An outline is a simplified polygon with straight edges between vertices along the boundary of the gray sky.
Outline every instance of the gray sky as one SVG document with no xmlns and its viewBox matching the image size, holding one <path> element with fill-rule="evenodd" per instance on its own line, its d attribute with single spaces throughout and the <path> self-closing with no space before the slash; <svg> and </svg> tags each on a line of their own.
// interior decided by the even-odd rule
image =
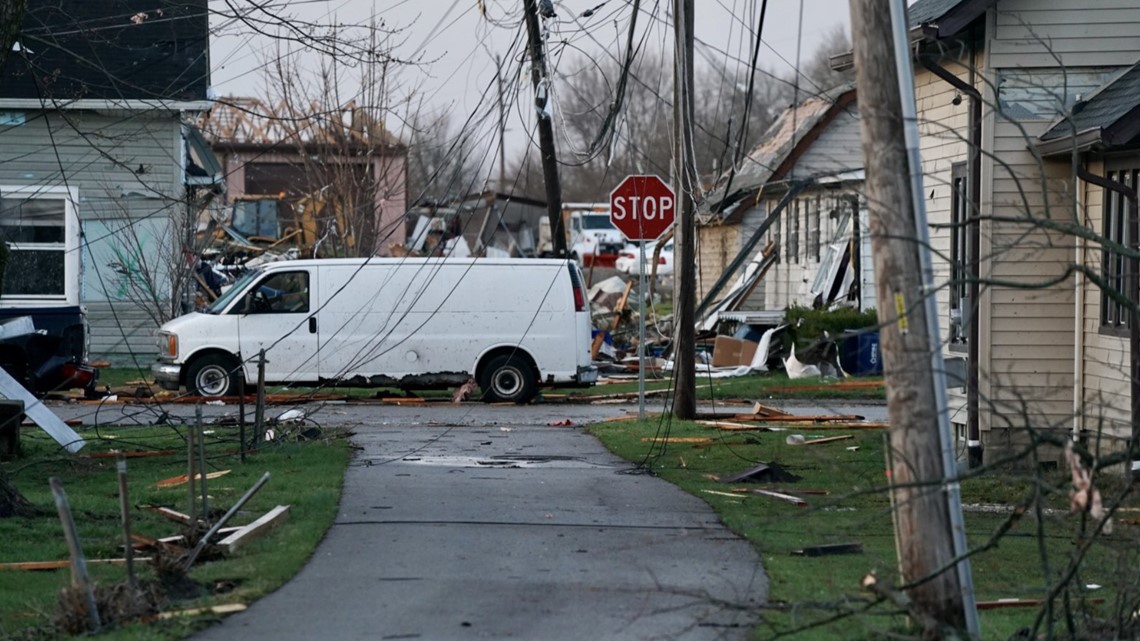
<svg viewBox="0 0 1140 641">
<path fill-rule="evenodd" d="M 473 113 L 481 114 L 479 140 L 489 142 L 495 135 L 495 56 L 514 61 L 518 72 L 519 49 L 511 44 L 526 32 L 521 26 L 522 0 L 281 0 L 281 14 L 327 25 L 359 25 L 378 19 L 399 32 L 392 36 L 393 56 L 421 64 L 400 68 L 390 88 L 395 102 L 435 111 L 449 110 L 453 127 L 457 127 Z M 557 19 L 547 22 L 556 77 L 576 56 L 599 60 L 622 53 L 633 4 L 631 0 L 556 0 Z M 759 65 L 781 76 L 790 77 L 798 54 L 805 62 L 835 24 L 849 28 L 848 0 L 769 0 Z M 266 82 L 262 66 L 276 54 L 270 38 L 254 34 L 243 24 L 225 24 L 216 19 L 212 46 L 213 84 L 218 95 L 264 95 Z M 697 61 L 723 60 L 746 69 L 751 36 L 760 12 L 761 0 L 696 0 Z M 643 0 L 635 35 L 647 49 L 671 49 L 670 0 Z M 513 153 L 526 144 L 533 96 L 527 75 L 509 78 L 521 86 L 519 105 L 510 110 L 508 144 Z M 401 132 L 400 122 L 414 108 L 404 105 L 389 121 L 390 130 Z M 210 0 L 214 11 L 227 11 L 226 2 Z M 230 0 L 234 6 L 249 9 L 248 0 Z M 602 4 L 591 17 L 582 17 L 583 12 Z M 316 66 L 311 55 L 307 64 Z"/>
</svg>

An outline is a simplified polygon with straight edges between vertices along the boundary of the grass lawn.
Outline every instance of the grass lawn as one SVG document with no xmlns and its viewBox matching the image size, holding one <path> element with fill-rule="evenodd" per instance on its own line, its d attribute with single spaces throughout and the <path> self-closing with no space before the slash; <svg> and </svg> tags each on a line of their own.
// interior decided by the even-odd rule
<svg viewBox="0 0 1140 641">
<path fill-rule="evenodd" d="M 590 428 L 611 450 L 629 460 L 646 463 L 652 472 L 709 502 L 727 526 L 752 541 L 760 553 L 770 581 L 770 605 L 755 636 L 764 640 L 785 635 L 795 639 L 870 639 L 904 631 L 904 619 L 884 604 L 872 604 L 872 596 L 860 589 L 860 580 L 870 572 L 897 582 L 897 560 L 889 500 L 884 490 L 884 435 L 883 431 L 815 432 L 798 427 L 786 432 L 725 432 L 683 421 L 603 422 Z M 1046 574 L 1055 578 L 1069 563 L 1081 518 L 1062 513 L 1042 519 L 1039 539 L 1036 519 L 1027 516 L 1017 521 L 996 545 L 971 559 L 978 601 L 1014 598 L 1039 598 L 1046 592 Z M 1088 595 L 1105 599 L 1105 605 L 1092 605 L 1090 613 L 1109 617 L 1117 606 L 1114 600 L 1128 592 L 1110 587 L 1121 583 L 1129 586 L 1135 600 L 1137 528 L 1118 524 L 1115 534 L 1098 540 L 1081 567 L 1077 583 L 1107 586 Z M 962 482 L 963 503 L 997 503 L 1013 505 L 1024 499 L 1032 486 L 1032 474 L 994 471 Z M 984 638 L 1004 640 L 1023 627 L 1032 626 L 1037 608 L 984 610 L 980 615 Z M 723 484 L 709 475 L 729 476 L 761 463 L 773 463 L 802 478 L 799 482 Z M 970 546 L 982 546 L 1006 522 L 1007 516 L 967 512 L 966 523 Z M 802 494 L 806 507 L 762 495 L 723 496 L 740 487 L 785 491 L 822 490 L 828 494 Z M 1048 507 L 1068 510 L 1067 473 L 1052 472 L 1045 476 Z M 806 546 L 861 543 L 863 553 L 812 557 L 792 554 Z M 852 434 L 854 439 L 810 446 L 790 446 L 785 441 L 790 433 L 824 436 Z M 712 437 L 711 443 L 647 442 L 643 439 Z M 1075 600 L 1084 595 L 1077 591 L 1070 594 Z"/>
<path fill-rule="evenodd" d="M 231 525 L 246 525 L 279 504 L 292 506 L 285 522 L 227 558 L 197 563 L 189 574 L 194 590 L 167 600 L 163 610 L 178 610 L 212 604 L 248 603 L 280 586 L 300 569 L 334 519 L 344 471 L 349 459 L 349 445 L 341 432 L 326 430 L 314 440 L 270 443 L 241 463 L 237 454 L 237 428 L 209 426 L 206 447 L 209 471 L 231 470 L 228 474 L 208 482 L 211 511 L 219 517 L 267 471 L 271 479 L 231 521 Z M 61 478 L 72 508 L 84 554 L 89 559 L 123 558 L 116 465 L 115 458 L 91 458 L 90 454 L 113 451 L 176 451 L 170 455 L 127 459 L 131 505 L 155 504 L 183 512 L 190 510 L 188 485 L 159 489 L 155 482 L 186 473 L 185 428 L 103 428 L 81 432 L 90 443 L 78 456 L 61 455 L 55 443 L 37 430 L 25 430 L 22 436 L 25 457 L 3 464 L 10 481 L 39 511 L 35 515 L 0 519 L 0 563 L 65 560 L 69 555 L 47 480 L 52 476 Z M 61 589 L 69 583 L 69 572 L 65 569 L 53 571 L 0 570 L 0 637 L 27 639 L 67 638 L 53 631 L 34 633 L 58 614 L 56 602 Z M 110 640 L 160 640 L 181 638 L 201 624 L 191 617 L 142 625 L 129 625 L 99 636 Z M 133 532 L 155 538 L 184 534 L 184 527 L 146 510 L 131 509 Z M 106 587 L 126 579 L 124 566 L 90 564 L 92 577 Z M 149 563 L 138 563 L 136 571 L 142 581 L 153 583 L 157 575 Z"/>
</svg>

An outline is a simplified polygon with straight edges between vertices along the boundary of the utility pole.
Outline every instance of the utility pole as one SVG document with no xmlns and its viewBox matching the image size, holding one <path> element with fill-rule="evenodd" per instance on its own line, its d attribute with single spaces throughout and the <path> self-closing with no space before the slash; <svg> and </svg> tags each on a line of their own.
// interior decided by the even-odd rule
<svg viewBox="0 0 1140 641">
<path fill-rule="evenodd" d="M 502 78 L 502 62 L 500 56 L 496 55 L 496 80 L 498 96 L 499 126 L 499 161 L 500 165 L 499 170 L 499 178 L 497 187 L 497 191 L 501 193 L 506 193 L 505 141 L 506 127 L 506 122 L 504 100 L 504 94 Z"/>
<path fill-rule="evenodd" d="M 537 0 L 523 0 L 524 10 L 529 42 L 529 54 L 532 65 L 531 75 L 535 93 L 535 103 L 537 115 L 541 158 L 554 256 L 560 258 L 567 257 L 566 233 L 562 218 L 562 202 L 552 124 L 548 104 L 550 96 L 537 10 Z"/>
<path fill-rule="evenodd" d="M 854 58 L 865 164 L 865 186 L 881 325 L 880 330 L 890 424 L 889 439 L 894 517 L 900 569 L 903 583 L 923 582 L 906 591 L 927 628 L 924 638 L 942 634 L 931 626 L 966 630 L 975 637 L 979 635 L 968 560 L 950 563 L 964 552 L 965 540 L 962 524 L 955 463 L 950 439 L 944 376 L 921 180 L 911 58 L 905 28 L 905 0 L 891 0 L 890 11 L 882 0 L 851 0 Z"/>
<path fill-rule="evenodd" d="M 673 351 L 676 388 L 673 407 L 674 417 L 689 421 L 696 418 L 695 325 L 696 272 L 694 199 L 699 191 L 694 161 L 692 133 L 693 129 L 694 43 L 694 0 L 673 0 L 675 44 L 674 89 L 674 189 L 678 203 L 675 231 L 675 248 L 680 256 L 676 261 L 674 292 L 674 330 Z"/>
</svg>

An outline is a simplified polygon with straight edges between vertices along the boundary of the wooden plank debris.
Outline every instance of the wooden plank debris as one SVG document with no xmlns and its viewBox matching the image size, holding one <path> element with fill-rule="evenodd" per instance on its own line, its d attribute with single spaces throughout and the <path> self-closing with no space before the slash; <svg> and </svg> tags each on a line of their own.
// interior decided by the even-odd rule
<svg viewBox="0 0 1140 641">
<path fill-rule="evenodd" d="M 153 505 L 139 505 L 138 508 L 151 511 L 170 520 L 183 525 L 191 525 L 192 520 L 190 516 L 186 514 L 165 507 Z"/>
<path fill-rule="evenodd" d="M 753 405 L 751 414 L 754 416 L 763 416 L 767 417 L 772 416 L 791 416 L 787 412 L 761 404 L 758 402 Z"/>
<path fill-rule="evenodd" d="M 788 502 L 801 507 L 805 507 L 809 504 L 804 499 L 779 492 L 769 490 L 744 488 L 741 490 L 733 490 L 736 491 L 742 491 L 772 498 Z"/>
<path fill-rule="evenodd" d="M 983 601 L 978 601 L 976 604 L 977 609 L 982 610 L 1006 608 L 1040 607 L 1045 602 L 1041 599 L 1031 598 L 1004 598 L 1002 599 Z M 1105 602 L 1103 598 L 1093 598 L 1089 599 L 1077 599 L 1083 602 L 1096 604 Z"/>
<path fill-rule="evenodd" d="M 157 615 L 157 619 L 168 619 L 187 616 L 195 616 L 207 614 L 220 615 L 230 614 L 240 612 L 246 610 L 248 606 L 240 603 L 234 603 L 175 611 L 163 612 Z"/>
<path fill-rule="evenodd" d="M 138 451 L 120 452 L 116 451 L 104 452 L 92 452 L 81 456 L 81 458 L 97 459 L 122 457 L 125 458 L 140 458 L 168 456 L 182 453 L 181 451 L 175 450 L 154 450 L 150 451 Z"/>
<path fill-rule="evenodd" d="M 769 427 L 728 421 L 719 421 L 697 420 L 696 423 L 707 426 L 730 431 L 735 430 L 766 431 Z"/>
<path fill-rule="evenodd" d="M 187 474 L 181 475 L 161 480 L 156 482 L 156 488 L 165 488 L 176 487 L 188 483 L 189 479 Z M 230 470 L 223 470 L 215 472 L 207 473 L 205 476 L 206 480 L 212 480 L 228 474 L 232 471 Z M 202 477 L 201 472 L 195 475 L 195 481 L 200 481 Z"/>
<path fill-rule="evenodd" d="M 789 444 L 798 446 L 800 445 L 804 446 L 813 445 L 853 439 L 854 435 L 840 435 L 842 436 L 826 437 L 822 438 L 806 439 L 803 441 L 790 442 Z"/>
<path fill-rule="evenodd" d="M 290 506 L 286 505 L 278 505 L 252 523 L 242 528 L 219 541 L 218 545 L 230 553 L 242 545 L 264 534 L 269 530 L 284 521 L 287 517 Z"/>
<path fill-rule="evenodd" d="M 10 570 L 39 571 L 63 569 L 70 567 L 71 562 L 68 560 L 61 560 L 59 561 L 23 562 L 5 563 L 0 563 L 0 570 Z M 93 564 L 98 564 L 121 565 L 126 563 L 126 558 L 118 558 L 116 559 L 86 559 L 85 561 L 88 565 Z M 145 558 L 135 558 L 134 561 L 139 562 L 148 562 L 152 559 L 143 557 Z"/>
<path fill-rule="evenodd" d="M 709 443 L 714 440 L 710 437 L 644 437 L 640 440 L 644 442 L 663 443 Z"/>
<path fill-rule="evenodd" d="M 852 391 L 872 389 L 886 386 L 884 380 L 877 380 L 875 381 L 846 381 L 829 384 L 797 386 L 784 386 L 764 388 L 764 391 L 768 393 L 785 393 L 805 391 Z"/>
</svg>

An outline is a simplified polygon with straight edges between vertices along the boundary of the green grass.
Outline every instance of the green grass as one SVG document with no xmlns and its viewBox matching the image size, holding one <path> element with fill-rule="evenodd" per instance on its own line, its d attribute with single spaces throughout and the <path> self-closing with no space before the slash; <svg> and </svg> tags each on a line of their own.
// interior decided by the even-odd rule
<svg viewBox="0 0 1140 641">
<path fill-rule="evenodd" d="M 277 588 L 300 569 L 334 519 L 350 448 L 339 432 L 326 430 L 321 440 L 269 444 L 242 463 L 236 453 L 236 428 L 211 427 L 206 449 L 210 470 L 231 469 L 228 475 L 208 481 L 211 510 L 226 510 L 268 470 L 272 478 L 233 519 L 231 525 L 245 525 L 279 504 L 292 506 L 286 521 L 263 537 L 246 545 L 230 558 L 197 564 L 188 575 L 204 589 L 200 597 L 169 603 L 165 609 L 181 609 L 219 603 L 247 603 Z M 62 478 L 75 518 L 84 555 L 90 559 L 123 557 L 115 459 L 83 458 L 87 454 L 115 449 L 134 451 L 176 449 L 179 455 L 128 459 L 131 504 L 160 504 L 182 512 L 188 511 L 189 493 L 187 485 L 166 489 L 155 488 L 158 480 L 186 473 L 184 428 L 103 428 L 82 433 L 90 442 L 79 456 L 62 456 L 51 440 L 39 432 L 25 431 L 22 438 L 26 456 L 3 465 L 13 485 L 41 511 L 36 515 L 0 519 L 0 563 L 68 559 L 67 547 L 48 484 L 50 476 Z M 0 636 L 21 634 L 29 629 L 44 626 L 54 613 L 58 593 L 69 581 L 68 570 L 42 572 L 0 571 Z M 131 625 L 100 636 L 107 639 L 178 639 L 202 623 L 182 620 L 145 625 Z M 157 538 L 184 533 L 181 526 L 151 512 L 134 509 L 131 515 L 133 532 Z M 106 586 L 126 579 L 123 566 L 91 565 L 93 578 Z M 155 572 L 144 562 L 136 569 L 143 580 L 152 580 Z M 232 586 L 226 594 L 213 594 L 214 585 Z"/>
<path fill-rule="evenodd" d="M 832 387 L 842 381 L 815 377 L 791 380 L 783 373 L 715 379 L 697 377 L 697 398 L 699 402 L 722 400 L 733 400 L 764 401 L 776 399 L 820 399 L 885 400 L 885 388 L 881 386 L 868 389 L 845 390 Z M 585 398 L 616 393 L 636 392 L 638 388 L 637 380 L 628 382 L 612 383 L 572 391 L 571 396 Z M 673 385 L 671 380 L 647 378 L 646 390 L 667 390 Z M 846 380 L 857 381 L 882 381 L 882 377 L 868 377 Z"/>
<path fill-rule="evenodd" d="M 681 421 L 605 422 L 590 428 L 612 451 L 632 461 L 646 461 L 653 472 L 710 503 L 728 527 L 749 539 L 759 552 L 770 581 L 770 604 L 754 637 L 766 639 L 785 634 L 796 640 L 881 638 L 880 632 L 904 633 L 905 620 L 881 604 L 863 611 L 871 596 L 860 589 L 860 580 L 870 572 L 897 582 L 897 562 L 889 500 L 885 492 L 883 431 L 811 431 L 801 426 L 786 432 L 725 432 Z M 1024 517 L 994 547 L 975 556 L 971 563 L 979 600 L 1042 597 L 1046 586 L 1034 518 Z M 1117 534 L 1094 544 L 1079 580 L 1111 587 L 1118 581 L 1135 583 L 1137 537 L 1133 527 L 1118 526 Z M 962 482 L 963 503 L 1018 503 L 1030 489 L 1029 474 L 1012 471 L 1004 473 L 993 472 Z M 1068 564 L 1079 517 L 1046 517 L 1043 544 L 1054 576 Z M 1032 625 L 1036 609 L 1004 609 L 982 611 L 983 638 L 1004 640 L 1021 628 Z M 797 483 L 739 483 L 730 486 L 711 479 L 710 475 L 731 475 L 762 462 L 774 463 L 803 478 Z M 705 491 L 728 492 L 734 487 L 782 489 L 818 488 L 830 492 L 826 496 L 804 495 L 808 508 L 763 496 L 726 497 Z M 971 547 L 984 544 L 1008 517 L 967 512 L 966 525 Z M 864 553 L 819 557 L 796 556 L 791 553 L 806 546 L 861 542 Z M 824 436 L 853 433 L 855 439 L 811 446 L 788 446 L 784 440 L 789 433 Z M 641 439 L 663 434 L 673 437 L 711 437 L 717 440 L 711 445 L 673 443 L 655 446 Z M 1048 497 L 1049 507 L 1067 509 L 1067 492 L 1057 491 Z M 1067 477 L 1055 472 L 1047 478 L 1049 486 L 1064 489 Z M 1117 591 L 1106 588 L 1094 593 L 1111 604 Z M 1107 616 L 1107 606 L 1093 610 Z M 839 617 L 833 624 L 821 623 L 832 617 Z"/>
</svg>

